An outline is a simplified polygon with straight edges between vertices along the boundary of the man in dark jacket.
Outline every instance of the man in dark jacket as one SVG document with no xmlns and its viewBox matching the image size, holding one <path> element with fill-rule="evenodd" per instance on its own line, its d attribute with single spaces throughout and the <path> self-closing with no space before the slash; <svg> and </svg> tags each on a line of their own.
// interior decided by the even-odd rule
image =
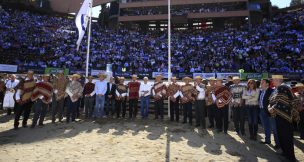
<svg viewBox="0 0 304 162">
<path fill-rule="evenodd" d="M 261 90 L 259 96 L 259 102 L 260 112 L 259 116 L 265 133 L 265 141 L 260 143 L 265 144 L 270 144 L 271 142 L 271 132 L 273 132 L 274 136 L 275 144 L 276 142 L 275 148 L 277 149 L 279 148 L 279 144 L 277 131 L 275 119 L 271 117 L 269 112 L 268 111 L 269 100 L 272 93 L 273 93 L 273 89 L 269 87 L 270 81 L 267 79 L 262 79 L 261 82 Z"/>
<path fill-rule="evenodd" d="M 109 115 L 113 116 L 115 111 L 115 96 L 116 86 L 114 82 L 114 77 L 111 77 L 109 82 L 107 84 L 106 98 L 106 113 L 107 117 Z M 111 110 L 111 114 L 110 112 Z"/>
<path fill-rule="evenodd" d="M 293 122 L 298 122 L 299 118 L 299 113 L 298 115 L 297 107 L 294 102 L 295 100 L 296 102 L 295 97 L 292 92 L 290 87 L 289 87 L 283 83 L 284 77 L 283 79 L 283 75 L 272 75 L 272 81 L 275 88 L 275 89 L 270 98 L 268 109 L 272 117 L 275 117 L 277 127 L 278 137 L 282 151 L 282 155 L 286 157 L 289 161 L 297 161 L 295 157 L 294 148 L 294 144 L 293 139 L 294 141 L 293 132 Z"/>
</svg>

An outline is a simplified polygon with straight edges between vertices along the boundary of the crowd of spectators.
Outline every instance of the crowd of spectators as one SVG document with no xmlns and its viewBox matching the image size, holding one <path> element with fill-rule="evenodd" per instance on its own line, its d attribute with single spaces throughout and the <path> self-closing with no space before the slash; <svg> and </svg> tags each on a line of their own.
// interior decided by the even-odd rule
<svg viewBox="0 0 304 162">
<path fill-rule="evenodd" d="M 183 15 L 187 15 L 189 13 L 205 13 L 218 12 L 233 11 L 246 10 L 246 3 L 222 3 L 220 4 L 216 3 L 212 3 L 210 4 L 206 4 L 186 5 L 172 6 L 171 9 L 171 14 L 179 16 Z M 168 10 L 167 6 L 162 6 L 160 7 L 144 7 L 132 8 L 122 9 L 120 13 L 120 16 L 133 16 L 150 15 L 167 14 Z"/>
<path fill-rule="evenodd" d="M 297 11 L 275 15 L 272 20 L 266 21 L 264 23 L 250 29 L 245 25 L 237 29 L 229 28 L 222 31 L 210 31 L 196 30 L 172 31 L 172 71 L 188 73 L 191 72 L 236 72 L 240 69 L 244 69 L 247 72 L 303 72 L 304 68 L 304 22 L 303 20 L 304 10 Z M 9 9 L 0 9 L 0 63 L 13 64 L 23 67 L 43 68 L 48 67 L 55 67 L 75 69 L 85 69 L 86 50 L 87 38 L 84 38 L 79 52 L 76 51 L 76 42 L 78 35 L 73 19 L 32 13 L 27 11 L 21 11 Z M 140 72 L 167 71 L 167 31 L 137 31 L 125 29 L 116 30 L 108 29 L 103 29 L 96 23 L 92 23 L 92 31 L 90 61 L 90 68 L 97 69 L 105 69 L 108 63 L 113 64 L 113 72 L 120 72 L 124 69 L 127 71 L 134 73 Z"/>
</svg>

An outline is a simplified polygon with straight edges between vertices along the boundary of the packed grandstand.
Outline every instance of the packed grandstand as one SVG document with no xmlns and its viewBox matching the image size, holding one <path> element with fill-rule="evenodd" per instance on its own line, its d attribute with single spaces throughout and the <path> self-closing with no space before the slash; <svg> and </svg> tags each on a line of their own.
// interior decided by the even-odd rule
<svg viewBox="0 0 304 162">
<path fill-rule="evenodd" d="M 237 28 L 226 28 L 222 30 L 172 30 L 172 73 L 189 73 L 202 72 L 206 73 L 215 72 L 238 72 L 239 68 L 247 72 L 253 72 L 260 73 L 265 72 L 280 73 L 302 73 L 304 68 L 304 49 L 304 23 L 303 19 L 304 9 L 287 12 L 281 12 L 274 14 L 270 20 L 265 19 L 263 23 L 250 28 L 247 23 Z M 42 69 L 48 67 L 70 68 L 75 70 L 84 69 L 85 65 L 86 37 L 85 37 L 80 50 L 82 52 L 77 52 L 75 43 L 77 39 L 77 33 L 73 18 L 61 17 L 56 16 L 39 14 L 28 11 L 12 9 L 3 7 L 0 11 L 0 63 L 18 65 L 18 69 Z M 136 73 L 167 72 L 167 64 L 167 32 L 158 30 L 150 31 L 144 31 L 122 28 L 118 29 L 102 28 L 99 23 L 92 23 L 92 30 L 90 68 L 97 69 L 105 69 L 107 64 L 113 64 L 113 74 L 125 71 Z"/>
</svg>

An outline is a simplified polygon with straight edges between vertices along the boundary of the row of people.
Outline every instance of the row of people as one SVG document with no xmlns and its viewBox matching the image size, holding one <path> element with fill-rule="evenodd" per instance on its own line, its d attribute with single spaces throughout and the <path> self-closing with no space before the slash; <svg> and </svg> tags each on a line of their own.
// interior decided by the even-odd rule
<svg viewBox="0 0 304 162">
<path fill-rule="evenodd" d="M 43 125 L 44 118 L 47 112 L 47 107 L 52 106 L 52 122 L 54 123 L 57 115 L 60 122 L 63 119 L 64 103 L 67 99 L 67 105 L 66 122 L 75 121 L 80 99 L 83 95 L 85 104 L 85 114 L 86 118 L 99 118 L 105 116 L 104 108 L 107 103 L 109 109 L 108 113 L 114 115 L 116 110 L 116 118 L 120 118 L 121 112 L 124 118 L 126 114 L 126 102 L 129 101 L 129 118 L 136 118 L 138 101 L 140 100 L 142 118 L 148 118 L 150 96 L 154 98 L 155 119 L 164 119 L 164 100 L 168 98 L 170 102 L 170 121 L 179 121 L 179 113 L 180 105 L 183 109 L 183 123 L 189 122 L 192 126 L 192 107 L 195 106 L 196 122 L 196 126 L 201 126 L 204 130 L 206 127 L 205 114 L 208 113 L 210 128 L 216 127 L 217 131 L 227 133 L 228 127 L 228 119 L 229 107 L 232 111 L 235 130 L 239 135 L 245 135 L 245 118 L 247 113 L 250 139 L 257 140 L 258 122 L 259 115 L 265 131 L 265 144 L 270 144 L 270 137 L 271 131 L 273 131 L 276 144 L 276 148 L 281 147 L 285 156 L 291 160 L 294 159 L 292 135 L 292 122 L 298 120 L 299 111 L 302 117 L 301 122 L 303 127 L 303 85 L 297 84 L 298 91 L 294 95 L 291 91 L 289 87 L 283 84 L 283 77 L 279 75 L 273 75 L 272 78 L 274 89 L 270 89 L 270 81 L 266 79 L 261 80 L 261 89 L 258 88 L 254 80 L 249 80 L 247 86 L 240 85 L 240 77 L 233 77 L 233 85 L 229 86 L 223 84 L 223 80 L 219 78 L 208 78 L 209 85 L 202 84 L 202 78 L 198 76 L 194 78 L 194 84 L 191 84 L 192 78 L 186 77 L 182 79 L 183 84 L 177 84 L 177 77 L 172 77 L 172 82 L 167 86 L 162 81 L 162 76 L 156 76 L 154 85 L 148 84 L 148 78 L 144 78 L 144 84 L 139 82 L 136 75 L 132 75 L 132 80 L 128 84 L 124 84 L 124 78 L 119 76 L 119 83 L 115 84 L 112 77 L 108 83 L 106 80 L 106 75 L 101 74 L 98 81 L 93 84 L 93 77 L 88 77 L 88 82 L 83 87 L 79 81 L 80 75 L 74 74 L 71 81 L 66 80 L 63 73 L 59 73 L 57 78 L 51 84 L 49 81 L 49 75 L 44 75 L 42 82 L 36 83 L 33 79 L 33 73 L 31 70 L 25 79 L 19 81 L 15 88 L 9 86 L 6 98 L 11 98 L 11 93 L 15 92 L 13 101 L 16 101 L 15 119 L 14 128 L 18 128 L 20 116 L 23 114 L 23 127 L 27 127 L 27 122 L 33 103 L 34 113 L 33 121 L 31 127 L 35 127 L 37 123 Z M 7 85 L 11 85 L 15 82 L 13 75 Z M 299 99 L 301 103 L 295 102 Z M 303 128 L 301 136 L 303 139 Z M 280 124 L 280 128 L 275 126 Z"/>
</svg>

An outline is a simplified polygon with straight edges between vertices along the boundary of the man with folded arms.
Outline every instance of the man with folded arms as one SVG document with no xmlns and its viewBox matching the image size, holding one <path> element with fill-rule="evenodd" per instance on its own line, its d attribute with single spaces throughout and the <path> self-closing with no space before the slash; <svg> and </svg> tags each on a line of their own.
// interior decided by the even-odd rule
<svg viewBox="0 0 304 162">
<path fill-rule="evenodd" d="M 232 79 L 233 83 L 234 84 L 229 87 L 232 95 L 232 99 L 230 105 L 232 109 L 233 114 L 233 118 L 235 129 L 238 135 L 245 135 L 245 126 L 244 128 L 245 122 L 245 112 L 244 101 L 242 98 L 243 93 L 245 89 L 245 86 L 241 85 L 240 84 L 240 80 L 239 76 L 234 76 Z"/>
<path fill-rule="evenodd" d="M 106 115 L 109 116 L 113 116 L 115 112 L 115 98 L 116 84 L 114 82 L 114 77 L 110 77 L 110 81 L 107 84 L 106 101 Z"/>
<path fill-rule="evenodd" d="M 23 114 L 23 120 L 22 125 L 24 128 L 27 127 L 27 121 L 29 117 L 33 103 L 31 99 L 32 95 L 34 89 L 36 84 L 33 76 L 34 74 L 34 72 L 32 71 L 28 71 L 27 75 L 22 84 L 18 85 L 18 89 L 16 93 L 15 97 L 17 104 L 15 116 L 14 128 L 17 129 L 19 125 L 19 120 L 21 115 Z"/>
<path fill-rule="evenodd" d="M 83 91 L 83 87 L 82 87 L 80 82 L 77 80 L 79 80 L 81 76 L 77 74 L 73 74 L 75 75 L 72 75 L 72 81 L 68 83 L 67 87 L 65 92 L 68 94 L 68 106 L 66 118 L 66 122 L 69 123 L 70 121 L 75 122 L 76 115 L 76 111 L 78 104 L 77 102 L 81 96 Z"/>
<path fill-rule="evenodd" d="M 83 94 L 85 98 L 84 99 L 85 113 L 85 117 L 86 119 L 91 118 L 93 113 L 94 107 L 94 96 L 93 92 L 94 94 L 95 85 L 96 84 L 92 83 L 93 79 L 93 76 L 90 76 L 86 79 L 88 79 L 88 82 L 85 84 Z"/>
<path fill-rule="evenodd" d="M 135 118 L 136 118 L 138 110 L 138 104 L 139 94 L 140 82 L 137 81 L 137 75 L 132 75 L 132 82 L 131 80 L 128 84 L 128 90 L 129 106 L 129 117 L 130 119 Z"/>
<path fill-rule="evenodd" d="M 177 79 L 176 77 L 172 77 L 171 79 L 172 83 L 168 86 L 167 90 L 167 94 L 169 98 L 170 104 L 170 121 L 174 121 L 174 117 L 176 122 L 179 122 L 179 105 L 180 97 L 179 95 L 181 86 L 177 84 Z"/>
<path fill-rule="evenodd" d="M 123 77 L 119 77 L 118 80 L 119 78 L 119 83 L 116 87 L 115 96 L 117 118 L 120 118 L 120 113 L 122 109 L 122 117 L 125 118 L 126 110 L 126 99 L 128 90 L 128 86 L 124 84 L 124 82 L 125 78 Z"/>
<path fill-rule="evenodd" d="M 189 124 L 192 125 L 192 106 L 195 101 L 195 100 L 197 96 L 197 92 L 194 86 L 189 83 L 192 81 L 192 78 L 188 77 L 185 77 L 182 79 L 185 84 L 186 85 L 181 86 L 180 94 L 181 98 L 181 102 L 183 107 L 183 116 L 184 114 L 183 120 L 183 124 L 187 123 L 187 119 L 189 119 Z"/>
<path fill-rule="evenodd" d="M 66 86 L 67 88 L 68 81 L 65 77 L 63 71 L 59 71 L 57 79 L 56 77 L 53 83 L 54 91 L 54 93 L 52 103 L 52 123 L 55 123 L 56 118 L 56 114 L 59 120 L 59 122 L 62 122 L 64 110 L 65 92 Z"/>
<path fill-rule="evenodd" d="M 152 92 L 154 99 L 155 107 L 154 105 L 155 115 L 155 119 L 158 119 L 160 115 L 161 120 L 163 120 L 164 110 L 164 97 L 166 94 L 166 87 L 164 83 L 162 81 L 162 75 L 157 75 L 155 79 L 155 82 L 152 88 Z"/>
<path fill-rule="evenodd" d="M 34 115 L 32 123 L 31 128 L 34 128 L 36 125 L 39 118 L 39 126 L 43 126 L 43 122 L 47 112 L 49 104 L 52 102 L 53 86 L 49 81 L 49 76 L 48 74 L 44 74 L 41 82 L 37 83 L 32 95 L 31 99 L 34 103 L 33 108 L 34 106 Z"/>
<path fill-rule="evenodd" d="M 150 98 L 151 90 L 152 86 L 149 84 L 148 83 L 148 78 L 146 77 L 144 77 L 144 83 L 142 84 L 140 84 L 139 95 L 140 95 L 141 107 L 141 113 L 142 119 L 146 119 L 148 118 L 149 108 Z"/>
</svg>

